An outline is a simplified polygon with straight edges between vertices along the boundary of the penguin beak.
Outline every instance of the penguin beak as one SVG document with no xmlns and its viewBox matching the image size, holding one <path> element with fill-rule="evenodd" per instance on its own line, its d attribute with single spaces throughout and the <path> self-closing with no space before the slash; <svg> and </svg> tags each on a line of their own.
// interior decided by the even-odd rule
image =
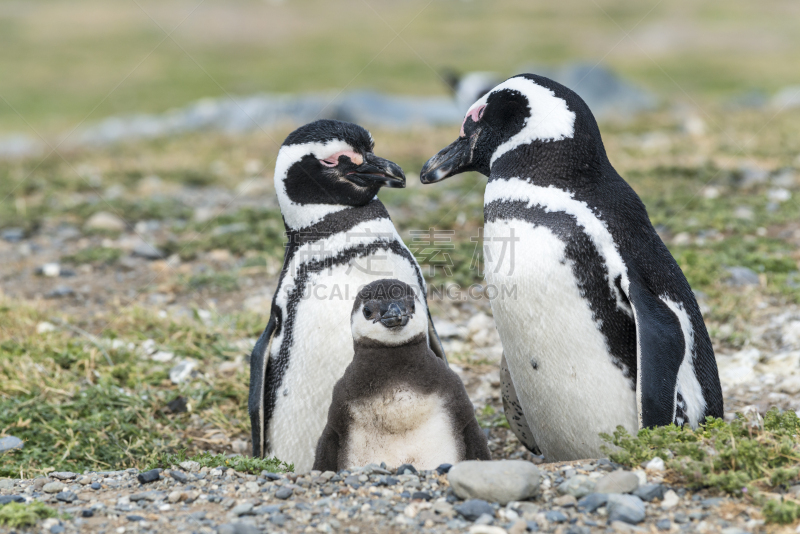
<svg viewBox="0 0 800 534">
<path fill-rule="evenodd" d="M 378 157 L 371 153 L 365 154 L 363 163 L 353 170 L 345 175 L 346 179 L 362 187 L 370 187 L 375 185 L 393 188 L 404 188 L 406 184 L 405 176 L 400 166 L 388 160 Z"/>
<path fill-rule="evenodd" d="M 429 159 L 423 167 L 420 174 L 420 179 L 423 184 L 429 184 L 437 182 L 449 177 L 471 170 L 473 150 L 477 135 L 473 135 L 469 137 L 460 137 L 454 142 Z"/>
<path fill-rule="evenodd" d="M 406 306 L 401 302 L 394 301 L 390 303 L 387 309 L 381 315 L 380 321 L 385 327 L 390 328 L 407 325 L 411 316 L 408 314 Z"/>
</svg>

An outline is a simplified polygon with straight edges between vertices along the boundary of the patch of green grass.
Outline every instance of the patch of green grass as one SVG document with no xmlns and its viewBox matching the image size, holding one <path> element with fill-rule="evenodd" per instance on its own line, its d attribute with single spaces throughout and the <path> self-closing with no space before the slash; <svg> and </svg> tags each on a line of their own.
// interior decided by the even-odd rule
<svg viewBox="0 0 800 534">
<path fill-rule="evenodd" d="M 101 247 L 89 247 L 82 249 L 75 253 L 61 258 L 63 262 L 78 264 L 105 264 L 110 265 L 116 263 L 122 255 L 122 250 L 115 248 L 99 246 Z"/>
<path fill-rule="evenodd" d="M 207 289 L 219 291 L 232 291 L 238 289 L 238 281 L 235 275 L 226 272 L 220 273 L 213 272 L 209 273 L 204 273 L 193 275 L 184 280 L 184 285 L 188 288 L 194 290 L 203 289 Z"/>
<path fill-rule="evenodd" d="M 782 500 L 772 499 L 765 504 L 762 511 L 766 520 L 770 523 L 789 524 L 800 518 L 800 503 L 793 501 L 782 499 Z"/>
<path fill-rule="evenodd" d="M 0 343 L 0 430 L 26 441 L 23 448 L 0 455 L 0 476 L 28 477 L 54 470 L 82 471 L 139 467 L 153 461 L 160 454 L 184 448 L 196 453 L 205 446 L 192 440 L 194 424 L 217 429 L 232 438 L 249 434 L 246 369 L 226 374 L 214 372 L 220 362 L 243 356 L 242 349 L 231 346 L 232 340 L 256 336 L 263 327 L 260 319 L 247 315 L 218 316 L 210 326 L 199 320 L 162 318 L 139 308 L 120 309 L 98 336 L 110 355 L 113 365 L 109 365 L 98 348 L 66 328 L 40 335 L 36 333 L 36 325 L 50 316 L 50 312 L 7 299 L 0 302 L 0 321 L 3 325 L 4 338 Z M 166 378 L 169 368 L 143 357 L 138 350 L 127 349 L 128 342 L 138 346 L 147 338 L 154 340 L 159 348 L 199 361 L 203 374 L 181 385 L 174 385 Z M 192 408 L 186 413 L 169 413 L 164 406 L 178 395 L 185 397 Z M 123 340 L 123 347 L 110 348 L 112 338 Z M 86 328 L 84 324 L 68 321 Z"/>
<path fill-rule="evenodd" d="M 265 470 L 274 473 L 294 471 L 294 465 L 282 461 L 276 458 L 255 458 L 237 455 L 233 456 L 228 456 L 224 454 L 214 454 L 207 451 L 193 456 L 187 456 L 185 449 L 174 453 L 161 454 L 148 465 L 147 470 L 159 467 L 168 468 L 173 465 L 177 465 L 184 461 L 191 460 L 199 463 L 201 467 L 216 468 L 222 467 L 231 468 L 237 471 L 251 473 L 260 473 Z"/>
<path fill-rule="evenodd" d="M 794 411 L 781 412 L 773 407 L 762 420 L 747 418 L 740 414 L 730 423 L 711 417 L 695 431 L 688 426 L 680 427 L 673 425 L 639 431 L 635 437 L 619 426 L 612 436 L 602 433 L 603 438 L 614 446 L 604 448 L 610 459 L 633 468 L 657 456 L 666 460 L 666 465 L 691 487 L 696 489 L 710 487 L 737 496 L 744 494 L 756 495 L 759 488 L 773 489 L 786 486 L 797 481 L 800 470 L 800 420 Z M 768 504 L 768 513 L 775 521 L 783 522 L 798 511 L 796 503 Z"/>
<path fill-rule="evenodd" d="M 57 516 L 57 512 L 40 501 L 33 501 L 30 503 L 21 503 L 13 502 L 0 507 L 0 524 L 12 528 L 23 528 L 35 525 L 39 520 Z"/>
<path fill-rule="evenodd" d="M 492 406 L 487 404 L 484 408 L 476 413 L 476 417 L 480 426 L 483 428 L 504 428 L 509 429 L 510 427 L 505 415 L 502 411 L 500 412 L 496 411 Z"/>
</svg>

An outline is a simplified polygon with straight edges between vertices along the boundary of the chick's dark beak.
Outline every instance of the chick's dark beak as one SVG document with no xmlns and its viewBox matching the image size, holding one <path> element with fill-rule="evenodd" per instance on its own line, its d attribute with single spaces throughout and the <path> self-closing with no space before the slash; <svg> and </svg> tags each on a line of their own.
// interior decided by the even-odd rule
<svg viewBox="0 0 800 534">
<path fill-rule="evenodd" d="M 454 142 L 429 159 L 423 167 L 420 174 L 420 179 L 423 184 L 428 184 L 437 182 L 454 175 L 471 170 L 474 144 L 473 139 L 477 139 L 477 135 L 460 137 Z"/>
<path fill-rule="evenodd" d="M 376 156 L 372 153 L 366 153 L 362 164 L 346 174 L 345 178 L 362 187 L 368 187 L 376 185 L 394 188 L 404 188 L 406 184 L 405 176 L 400 166 L 388 160 Z"/>
<path fill-rule="evenodd" d="M 385 327 L 390 328 L 407 325 L 411 316 L 408 312 L 406 305 L 403 302 L 393 301 L 388 306 L 386 310 L 382 310 L 380 321 Z"/>
</svg>

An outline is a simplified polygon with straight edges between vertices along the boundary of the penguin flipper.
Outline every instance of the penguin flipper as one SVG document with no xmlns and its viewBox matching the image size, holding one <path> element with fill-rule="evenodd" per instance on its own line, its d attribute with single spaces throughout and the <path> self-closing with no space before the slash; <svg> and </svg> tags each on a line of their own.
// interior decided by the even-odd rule
<svg viewBox="0 0 800 534">
<path fill-rule="evenodd" d="M 628 294 L 635 318 L 637 341 L 637 366 L 639 376 L 637 382 L 637 394 L 640 428 L 647 428 L 672 424 L 675 418 L 677 381 L 678 373 L 686 351 L 684 336 L 679 319 L 663 300 L 654 295 L 649 289 L 631 281 Z"/>
<path fill-rule="evenodd" d="M 465 460 L 491 460 L 491 454 L 488 447 L 488 441 L 486 436 L 473 415 L 463 432 L 463 437 L 465 444 Z"/>
<path fill-rule="evenodd" d="M 530 451 L 535 454 L 540 455 L 541 453 L 535 441 L 535 439 L 521 407 L 505 357 L 504 353 L 502 354 L 500 368 L 500 377 L 502 398 L 505 416 L 512 431 L 523 445 Z"/>
<path fill-rule="evenodd" d="M 267 432 L 268 416 L 266 412 L 266 379 L 272 342 L 276 329 L 276 322 L 274 316 L 271 316 L 267 326 L 255 345 L 250 358 L 250 378 L 248 408 L 251 422 L 252 442 L 252 455 L 256 458 L 262 458 L 267 453 Z"/>
<path fill-rule="evenodd" d="M 428 309 L 428 331 L 429 345 L 434 354 L 441 359 L 446 363 L 448 363 L 444 350 L 437 332 L 433 323 L 431 315 Z"/>
</svg>

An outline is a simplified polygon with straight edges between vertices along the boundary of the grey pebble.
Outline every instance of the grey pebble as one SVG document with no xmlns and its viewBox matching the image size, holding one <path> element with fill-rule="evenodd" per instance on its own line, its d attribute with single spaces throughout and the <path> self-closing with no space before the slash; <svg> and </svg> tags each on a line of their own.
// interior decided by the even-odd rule
<svg viewBox="0 0 800 534">
<path fill-rule="evenodd" d="M 283 514 L 279 513 L 270 517 L 269 521 L 279 527 L 283 527 L 288 520 L 288 517 Z"/>
<path fill-rule="evenodd" d="M 58 285 L 52 290 L 46 293 L 44 297 L 49 299 L 56 298 L 60 298 L 76 294 L 73 288 L 69 286 L 65 285 Z"/>
<path fill-rule="evenodd" d="M 174 470 L 170 470 L 170 476 L 175 480 L 181 483 L 186 483 L 190 480 L 189 479 L 188 475 L 180 471 Z"/>
<path fill-rule="evenodd" d="M 62 481 L 75 479 L 78 475 L 72 472 L 53 472 L 49 474 L 49 477 L 57 479 Z"/>
<path fill-rule="evenodd" d="M 101 484 L 97 482 L 93 482 L 90 486 L 91 489 L 95 490 L 99 490 L 102 488 Z"/>
<path fill-rule="evenodd" d="M 159 480 L 162 469 L 157 468 L 137 475 L 137 480 L 142 484 L 150 483 Z"/>
<path fill-rule="evenodd" d="M 25 232 L 23 228 L 12 227 L 3 230 L 1 234 L 3 239 L 8 242 L 12 243 L 21 241 L 25 236 Z"/>
<path fill-rule="evenodd" d="M 591 493 L 594 493 L 596 488 L 596 482 L 585 475 L 576 475 L 560 484 L 557 489 L 560 494 L 569 494 L 579 499 Z"/>
<path fill-rule="evenodd" d="M 545 517 L 548 522 L 557 523 L 565 522 L 569 519 L 565 514 L 560 511 L 556 510 L 553 510 L 545 512 Z"/>
<path fill-rule="evenodd" d="M 139 243 L 133 248 L 132 253 L 135 256 L 141 257 L 146 259 L 153 260 L 160 259 L 164 257 L 164 253 L 152 244 L 146 243 Z"/>
<path fill-rule="evenodd" d="M 660 484 L 645 484 L 636 489 L 637 490 L 632 493 L 644 501 L 652 501 L 655 499 L 662 499 L 665 492 L 664 486 Z"/>
<path fill-rule="evenodd" d="M 267 505 L 254 508 L 253 513 L 256 515 L 270 515 L 279 512 L 281 507 L 278 505 Z"/>
<path fill-rule="evenodd" d="M 674 521 L 679 524 L 684 524 L 690 521 L 688 515 L 683 512 L 676 512 L 674 515 Z"/>
<path fill-rule="evenodd" d="M 670 530 L 671 526 L 671 522 L 670 519 L 666 518 L 661 518 L 663 519 L 659 519 L 656 523 L 656 527 L 660 530 Z"/>
<path fill-rule="evenodd" d="M 77 495 L 71 491 L 63 491 L 56 494 L 56 499 L 63 502 L 70 503 L 77 499 Z"/>
<path fill-rule="evenodd" d="M 454 506 L 455 511 L 464 518 L 470 521 L 474 521 L 484 514 L 488 514 L 494 517 L 494 508 L 487 502 L 480 499 L 472 499 L 466 501 L 459 505 Z"/>
<path fill-rule="evenodd" d="M 577 508 L 579 511 L 591 513 L 601 506 L 605 505 L 608 500 L 608 495 L 603 493 L 592 493 L 579 500 L 577 504 Z"/>
<path fill-rule="evenodd" d="M 252 515 L 255 506 L 251 503 L 244 503 L 234 507 L 231 511 L 232 514 L 236 516 L 248 515 Z"/>
<path fill-rule="evenodd" d="M 596 493 L 607 493 L 611 494 L 618 493 L 630 493 L 636 490 L 640 484 L 638 478 L 633 472 L 622 470 L 618 470 L 604 476 L 596 482 L 595 489 Z"/>
<path fill-rule="evenodd" d="M 282 500 L 285 500 L 289 498 L 293 495 L 293 489 L 288 487 L 282 487 L 275 492 L 275 497 Z"/>
<path fill-rule="evenodd" d="M 736 287 L 751 286 L 756 286 L 760 285 L 760 280 L 758 274 L 746 267 L 740 266 L 734 266 L 725 268 L 729 275 L 726 281 L 728 285 Z"/>
<path fill-rule="evenodd" d="M 607 503 L 608 519 L 609 522 L 620 521 L 630 524 L 637 524 L 644 520 L 645 516 L 645 506 L 642 500 L 638 497 L 632 495 L 620 494 L 609 494 Z"/>
<path fill-rule="evenodd" d="M 12 502 L 25 502 L 25 498 L 20 495 L 11 495 L 7 496 L 0 496 L 0 506 L 3 506 Z"/>
<path fill-rule="evenodd" d="M 518 460 L 500 460 L 498 461 L 467 461 L 461 462 L 452 467 L 447 475 L 448 481 L 456 495 L 463 499 L 480 499 L 505 505 L 512 501 L 522 501 L 530 498 L 538 494 L 539 490 L 540 473 L 537 467 L 530 462 Z"/>
<path fill-rule="evenodd" d="M 66 486 L 62 482 L 54 481 L 46 484 L 42 487 L 42 491 L 46 493 L 52 493 L 50 494 L 62 492 Z"/>
</svg>

